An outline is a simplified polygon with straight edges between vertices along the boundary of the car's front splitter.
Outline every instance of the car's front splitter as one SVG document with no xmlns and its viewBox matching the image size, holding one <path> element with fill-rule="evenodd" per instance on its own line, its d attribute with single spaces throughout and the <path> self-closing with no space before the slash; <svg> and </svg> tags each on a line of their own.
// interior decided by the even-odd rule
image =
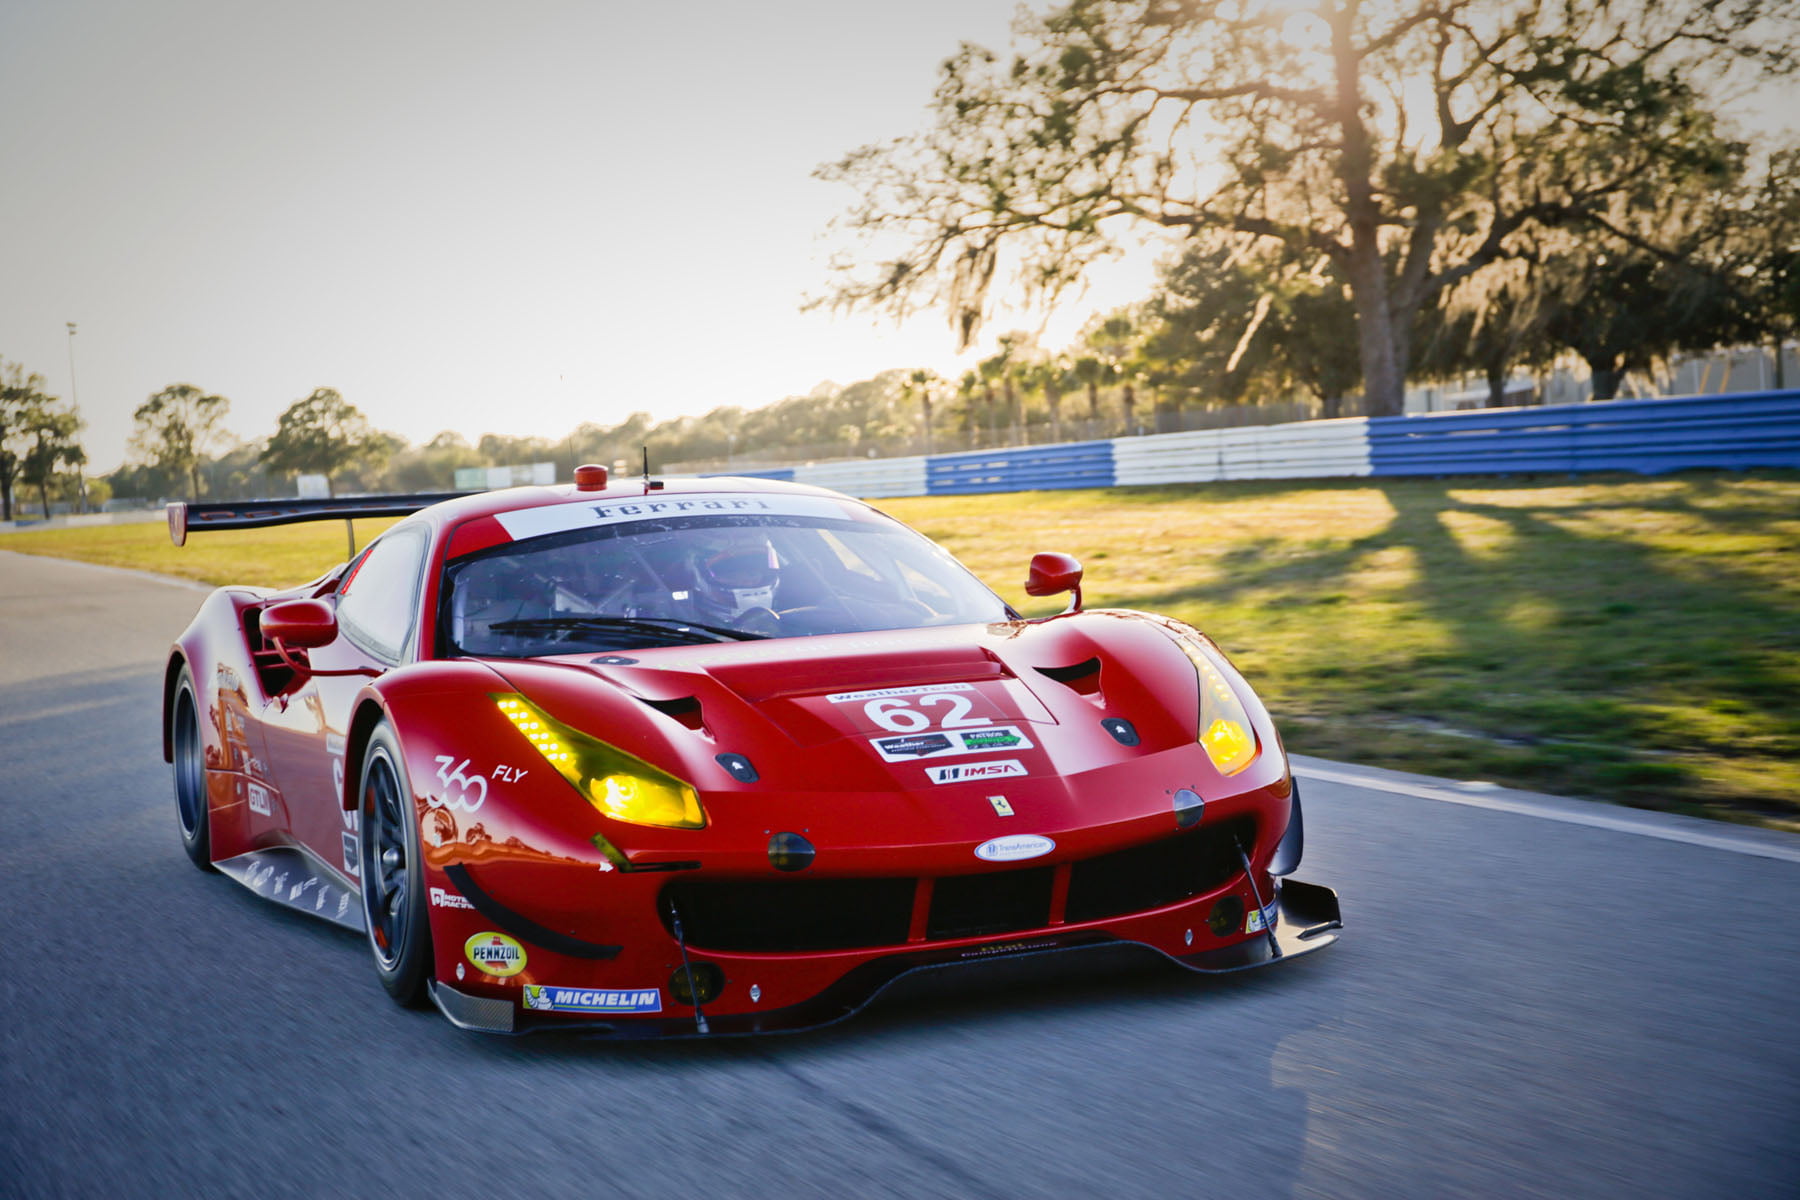
<svg viewBox="0 0 1800 1200">
<path fill-rule="evenodd" d="M 715 1014 L 689 1011 L 679 1016 L 639 1017 L 613 1021 L 548 1017 L 522 1009 L 510 999 L 473 995 L 437 980 L 431 984 L 431 997 L 441 1013 L 460 1029 L 503 1034 L 554 1032 L 619 1039 L 725 1037 L 795 1032 L 821 1028 L 853 1016 L 902 981 L 933 973 L 1004 974 L 1050 956 L 1110 952 L 1151 953 L 1197 973 L 1225 973 L 1263 966 L 1320 950 L 1336 941 L 1341 924 L 1337 895 L 1331 889 L 1287 879 L 1272 901 L 1279 917 L 1262 936 L 1188 955 L 1176 955 L 1150 944 L 1090 929 L 1063 933 L 1027 933 L 997 944 L 895 954 L 863 963 L 814 996 L 799 1003 L 764 1012 Z"/>
</svg>

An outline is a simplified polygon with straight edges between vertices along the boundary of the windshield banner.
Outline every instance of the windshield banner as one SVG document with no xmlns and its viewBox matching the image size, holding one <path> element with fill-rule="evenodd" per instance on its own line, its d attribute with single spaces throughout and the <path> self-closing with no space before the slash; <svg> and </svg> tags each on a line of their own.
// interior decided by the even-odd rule
<svg viewBox="0 0 1800 1200">
<path fill-rule="evenodd" d="M 697 493 L 610 499 L 594 502 L 565 503 L 496 514 L 496 519 L 514 540 L 579 529 L 690 517 L 725 516 L 795 517 L 834 520 L 855 519 L 846 504 L 828 498 L 778 493 Z"/>
</svg>

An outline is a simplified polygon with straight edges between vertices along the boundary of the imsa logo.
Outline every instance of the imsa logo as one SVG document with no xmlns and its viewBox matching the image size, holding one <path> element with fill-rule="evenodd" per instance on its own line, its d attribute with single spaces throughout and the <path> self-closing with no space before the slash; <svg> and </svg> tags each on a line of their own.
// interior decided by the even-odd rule
<svg viewBox="0 0 1800 1200">
<path fill-rule="evenodd" d="M 1014 759 L 929 767 L 925 768 L 932 783 L 943 784 L 974 781 L 1025 775 L 1027 771 L 1019 760 Z"/>
</svg>

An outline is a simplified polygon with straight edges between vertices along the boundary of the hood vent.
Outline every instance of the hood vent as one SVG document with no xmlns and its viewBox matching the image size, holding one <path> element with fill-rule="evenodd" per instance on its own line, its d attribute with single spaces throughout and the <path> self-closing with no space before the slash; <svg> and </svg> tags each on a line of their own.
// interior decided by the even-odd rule
<svg viewBox="0 0 1800 1200">
<path fill-rule="evenodd" d="M 1090 697 L 1099 695 L 1100 689 L 1101 661 L 1096 656 L 1069 666 L 1061 667 L 1037 667 L 1037 671 L 1048 678 L 1065 685 L 1079 694 Z"/>
<path fill-rule="evenodd" d="M 654 700 L 639 696 L 640 701 L 650 707 L 676 720 L 689 729 L 702 733 L 706 732 L 702 716 L 701 704 L 695 696 L 689 696 L 668 700 Z"/>
</svg>

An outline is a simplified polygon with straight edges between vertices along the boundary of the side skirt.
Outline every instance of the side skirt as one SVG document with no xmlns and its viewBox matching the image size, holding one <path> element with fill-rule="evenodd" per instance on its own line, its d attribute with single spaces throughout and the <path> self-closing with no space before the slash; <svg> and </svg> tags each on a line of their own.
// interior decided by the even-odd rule
<svg viewBox="0 0 1800 1200">
<path fill-rule="evenodd" d="M 281 846 L 247 852 L 213 864 L 221 872 L 266 899 L 359 933 L 365 931 L 360 893 L 356 885 L 305 850 L 292 846 Z"/>
</svg>

